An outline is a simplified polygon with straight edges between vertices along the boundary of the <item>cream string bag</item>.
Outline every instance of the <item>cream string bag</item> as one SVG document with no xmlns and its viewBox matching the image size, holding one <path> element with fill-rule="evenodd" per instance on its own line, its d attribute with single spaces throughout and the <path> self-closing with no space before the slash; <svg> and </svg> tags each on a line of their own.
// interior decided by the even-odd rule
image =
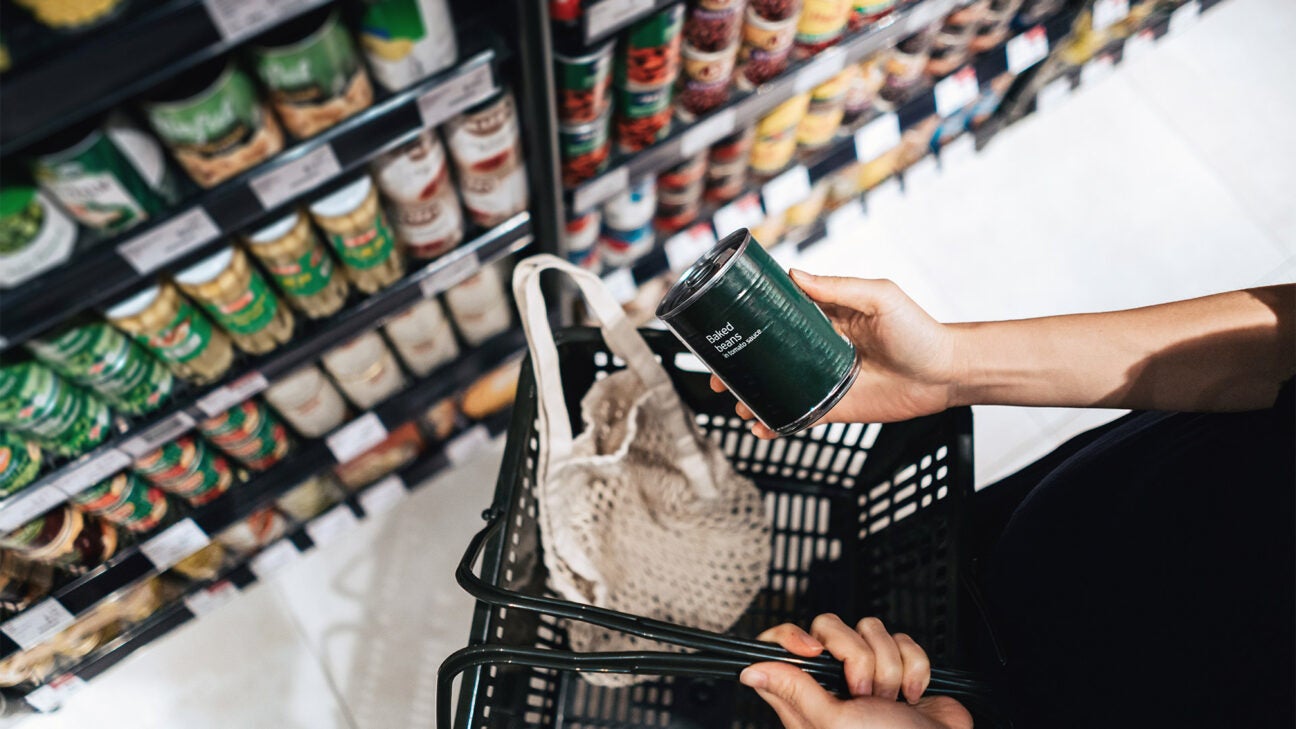
<svg viewBox="0 0 1296 729">
<path fill-rule="evenodd" d="M 751 481 L 735 473 L 720 448 L 701 433 L 654 354 L 598 277 L 547 253 L 522 260 L 514 270 L 513 289 L 529 345 L 536 383 L 539 442 L 536 484 L 540 533 L 549 587 L 564 599 L 715 632 L 731 629 L 764 584 L 771 555 L 770 531 L 760 492 Z M 595 382 L 581 400 L 582 434 L 573 438 L 560 375 L 561 365 L 540 288 L 540 272 L 555 268 L 574 279 L 599 323 L 608 349 L 627 363 L 625 368 Z M 579 652 L 681 649 L 575 621 L 567 625 L 571 648 Z M 582 676 L 599 685 L 627 685 L 641 679 L 635 676 L 593 673 Z"/>
</svg>

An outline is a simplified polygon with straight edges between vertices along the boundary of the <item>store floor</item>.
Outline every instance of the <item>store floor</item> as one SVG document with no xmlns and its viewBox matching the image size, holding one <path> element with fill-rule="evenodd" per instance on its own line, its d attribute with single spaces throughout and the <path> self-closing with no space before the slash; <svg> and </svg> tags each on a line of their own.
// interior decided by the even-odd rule
<svg viewBox="0 0 1296 729">
<path fill-rule="evenodd" d="M 1296 4 L 1286 0 L 1227 0 L 1197 24 L 1051 110 L 1006 131 L 982 154 L 925 182 L 871 216 L 862 230 L 814 248 L 799 264 L 809 270 L 894 279 L 939 319 L 964 321 L 1127 307 L 1265 283 L 1296 280 L 1295 136 L 1296 90 L 1289 77 L 1296 64 Z M 218 728 L 391 729 L 432 726 L 436 666 L 466 639 L 472 605 L 452 582 L 452 569 L 490 499 L 502 445 L 497 443 L 466 465 L 417 491 L 404 504 L 281 570 L 275 577 L 135 655 L 88 686 L 56 714 L 22 721 L 23 729 L 95 726 L 101 729 Z M 978 486 L 983 486 L 1045 452 L 1064 438 L 1112 418 L 1116 413 L 1051 409 L 977 408 L 975 429 Z"/>
</svg>

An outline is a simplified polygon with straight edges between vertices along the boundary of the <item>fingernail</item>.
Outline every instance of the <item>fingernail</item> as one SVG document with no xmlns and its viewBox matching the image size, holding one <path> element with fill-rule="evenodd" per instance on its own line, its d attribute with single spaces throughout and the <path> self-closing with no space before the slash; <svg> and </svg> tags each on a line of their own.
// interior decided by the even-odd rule
<svg viewBox="0 0 1296 729">
<path fill-rule="evenodd" d="M 809 278 L 813 278 L 812 274 L 810 274 L 802 270 L 793 268 L 789 270 L 789 274 L 794 278 L 800 277 Z"/>
<path fill-rule="evenodd" d="M 756 669 L 749 667 L 744 670 L 740 675 L 740 683 L 754 689 L 765 689 L 769 683 L 769 677 L 764 673 Z"/>
<path fill-rule="evenodd" d="M 903 690 L 909 704 L 917 704 L 921 697 L 922 687 L 920 683 L 912 683 Z"/>
<path fill-rule="evenodd" d="M 821 643 L 808 633 L 802 632 L 798 637 L 803 646 L 811 650 L 821 650 L 825 647 Z"/>
</svg>

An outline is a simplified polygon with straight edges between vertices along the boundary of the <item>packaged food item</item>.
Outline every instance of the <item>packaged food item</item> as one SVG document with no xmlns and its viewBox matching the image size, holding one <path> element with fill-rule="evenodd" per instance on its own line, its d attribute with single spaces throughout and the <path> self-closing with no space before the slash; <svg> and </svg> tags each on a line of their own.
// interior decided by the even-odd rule
<svg viewBox="0 0 1296 729">
<path fill-rule="evenodd" d="M 201 310 L 182 296 L 173 284 L 161 282 L 107 309 L 104 314 L 114 326 L 129 334 L 143 347 L 168 365 L 172 372 L 194 384 L 205 384 L 221 379 L 234 359 L 230 339 L 204 315 Z"/>
<path fill-rule="evenodd" d="M 224 547 L 218 541 L 213 541 L 205 547 L 194 553 L 172 566 L 171 571 L 194 581 L 202 581 L 215 579 L 220 573 L 221 568 L 224 564 L 226 555 Z"/>
<path fill-rule="evenodd" d="M 132 532 L 141 533 L 150 531 L 162 524 L 169 511 L 169 504 L 164 492 L 144 482 L 128 469 L 98 483 L 70 498 L 71 503 L 83 512 L 103 519 Z"/>
<path fill-rule="evenodd" d="M 338 386 L 351 402 L 361 409 L 366 409 L 405 388 L 407 381 L 393 355 L 377 332 L 371 331 L 360 335 L 348 342 L 331 350 L 322 357 L 322 364 L 333 376 Z"/>
<path fill-rule="evenodd" d="M 293 442 L 285 427 L 269 409 L 257 399 L 251 398 L 230 408 L 224 412 L 198 423 L 198 430 L 210 443 L 251 470 L 263 471 L 283 460 L 292 450 Z"/>
<path fill-rule="evenodd" d="M 712 51 L 701 50 L 685 42 L 682 49 L 683 69 L 677 102 L 687 117 L 702 114 L 720 107 L 728 101 L 739 45 L 736 38 L 731 46 Z"/>
<path fill-rule="evenodd" d="M 451 177 L 444 147 L 433 131 L 425 129 L 414 139 L 398 148 L 379 157 L 373 166 L 375 178 L 388 203 L 397 238 L 404 244 L 409 255 L 418 259 L 433 259 L 452 249 L 462 241 L 464 224 L 459 198 Z"/>
<path fill-rule="evenodd" d="M 437 441 L 442 441 L 453 435 L 457 428 L 459 412 L 455 397 L 447 397 L 430 407 L 425 411 L 422 419 L 426 429 Z"/>
<path fill-rule="evenodd" d="M 493 266 L 485 266 L 478 273 L 453 287 L 445 293 L 445 301 L 464 340 L 471 346 L 478 346 L 493 337 L 507 331 L 512 322 L 510 299 L 503 286 L 497 269 Z"/>
<path fill-rule="evenodd" d="M 693 2 L 688 5 L 683 30 L 683 43 L 700 51 L 718 51 L 732 46 L 739 36 L 743 18 L 745 2 L 737 1 L 708 0 L 704 2 Z"/>
<path fill-rule="evenodd" d="M 705 200 L 715 203 L 725 203 L 737 197 L 743 190 L 747 181 L 748 160 L 755 137 L 755 127 L 748 127 L 721 139 L 709 149 L 705 188 Z"/>
<path fill-rule="evenodd" d="M 807 237 L 822 214 L 826 203 L 829 190 L 829 186 L 825 180 L 821 180 L 812 187 L 810 196 L 788 207 L 784 214 L 786 226 L 785 237 L 790 240 L 801 241 Z"/>
<path fill-rule="evenodd" d="M 750 160 L 750 167 L 756 174 L 764 176 L 771 175 L 781 170 L 790 163 L 796 151 L 798 126 L 807 113 L 810 102 L 810 93 L 803 93 L 792 97 L 778 106 L 758 122 Z"/>
<path fill-rule="evenodd" d="M 272 507 L 267 507 L 254 512 L 244 519 L 216 535 L 216 539 L 228 552 L 238 556 L 249 555 L 282 538 L 287 531 L 287 520 Z"/>
<path fill-rule="evenodd" d="M 946 18 L 933 38 L 925 73 L 929 76 L 940 77 L 952 72 L 969 61 L 971 57 L 970 44 L 974 37 L 977 28 L 986 17 L 989 9 L 989 0 L 977 0 L 951 12 Z"/>
<path fill-rule="evenodd" d="M 425 447 L 425 443 L 416 423 L 410 422 L 392 430 L 385 440 L 348 462 L 335 467 L 333 472 L 345 487 L 354 490 L 373 482 L 397 469 L 410 463 L 422 453 Z"/>
<path fill-rule="evenodd" d="M 58 30 L 74 30 L 81 31 L 105 22 L 114 17 L 129 4 L 129 0 L 14 0 L 17 4 L 23 6 L 32 13 L 36 20 L 45 25 Z"/>
<path fill-rule="evenodd" d="M 261 274 L 254 269 L 243 251 L 232 246 L 228 247 L 175 274 L 175 280 L 229 335 L 231 339 L 240 349 L 251 354 L 265 354 L 291 339 L 295 320 L 290 309 L 278 300 L 273 290 Z"/>
<path fill-rule="evenodd" d="M 453 360 L 459 355 L 459 349 L 451 325 L 440 304 L 434 300 L 423 300 L 387 321 L 383 328 L 396 351 L 408 369 L 418 376 L 425 376 L 437 367 Z"/>
<path fill-rule="evenodd" d="M 635 152 L 646 148 L 668 136 L 671 129 L 673 112 L 671 104 L 673 85 L 644 88 L 626 88 L 619 86 L 615 89 L 616 104 L 615 123 L 617 147 L 624 152 Z"/>
<path fill-rule="evenodd" d="M 1007 41 L 1013 20 L 1022 6 L 1024 0 L 991 0 L 989 7 L 981 21 L 977 24 L 974 36 L 968 48 L 974 53 L 981 53 L 989 50 Z M 1032 24 L 1026 23 L 1026 28 Z"/>
<path fill-rule="evenodd" d="M 479 378 L 465 390 L 461 400 L 461 409 L 464 415 L 473 420 L 480 420 L 510 407 L 515 400 L 519 376 L 521 371 L 521 360 L 516 360 L 500 366 Z"/>
<path fill-rule="evenodd" d="M 704 151 L 663 172 L 657 179 L 657 208 L 654 223 L 657 229 L 665 233 L 677 231 L 697 219 L 705 184 L 704 179 L 707 167 L 707 152 Z"/>
<path fill-rule="evenodd" d="M 671 126 L 671 92 L 679 74 L 681 41 L 684 7 L 679 3 L 634 23 L 626 32 L 615 68 L 617 105 L 616 116 L 616 138 L 621 149 L 628 152 L 644 149 L 669 134 Z"/>
<path fill-rule="evenodd" d="M 229 490 L 234 482 L 234 471 L 222 455 L 212 452 L 206 442 L 192 434 L 185 434 L 136 460 L 132 466 L 135 472 L 162 490 L 179 497 L 196 506 L 211 502 Z"/>
<path fill-rule="evenodd" d="M 601 264 L 598 243 L 602 215 L 599 209 L 595 208 L 585 213 L 567 218 L 564 229 L 564 246 L 569 261 L 586 269 L 597 271 Z"/>
<path fill-rule="evenodd" d="M 327 474 L 319 474 L 308 478 L 276 500 L 276 507 L 289 517 L 298 522 L 304 522 L 322 513 L 330 507 L 342 500 L 344 495 Z"/>
<path fill-rule="evenodd" d="M 0 610 L 15 612 L 23 610 L 48 593 L 54 582 L 54 572 L 50 566 L 29 560 L 9 551 L 0 550 Z M 0 678 L 0 686 L 4 683 Z"/>
<path fill-rule="evenodd" d="M 288 303 L 309 318 L 318 319 L 333 315 L 345 304 L 349 290 L 345 274 L 337 268 L 326 248 L 322 245 L 307 218 L 300 210 L 293 210 L 290 214 L 246 235 L 248 249 L 256 256 L 278 285 Z"/>
<path fill-rule="evenodd" d="M 53 650 L 48 644 L 40 644 L 31 649 L 14 654 L 0 662 L 0 686 L 12 687 L 27 684 L 40 684 L 47 680 L 55 671 L 55 660 Z"/>
<path fill-rule="evenodd" d="M 795 37 L 795 53 L 798 58 L 805 58 L 816 54 L 840 42 L 844 36 L 852 8 L 852 0 L 803 0 Z"/>
<path fill-rule="evenodd" d="M 631 185 L 628 189 L 608 200 L 603 207 L 603 225 L 599 238 L 600 256 L 606 265 L 613 268 L 629 265 L 651 249 L 655 240 L 652 223 L 657 204 L 655 179 L 650 177 Z"/>
<path fill-rule="evenodd" d="M 850 71 L 843 71 L 812 90 L 808 110 L 797 126 L 797 143 L 802 151 L 814 151 L 826 147 L 833 139 L 841 125 L 847 89 L 850 81 Z"/>
<path fill-rule="evenodd" d="M 69 260 L 77 236 L 76 225 L 41 192 L 31 186 L 7 184 L 0 188 L 0 288 L 14 287 Z"/>
<path fill-rule="evenodd" d="M 604 117 L 611 106 L 611 87 L 614 41 L 610 40 L 587 52 L 574 54 L 555 53 L 559 122 L 565 125 L 590 123 Z"/>
<path fill-rule="evenodd" d="M 64 456 L 74 456 L 85 452 L 104 441 L 111 432 L 111 413 L 103 401 L 60 377 L 42 363 L 30 360 L 18 360 L 0 364 L 0 427 L 34 439 L 45 450 Z"/>
<path fill-rule="evenodd" d="M 892 110 L 904 102 L 922 82 L 929 57 L 937 26 L 933 25 L 906 38 L 885 54 L 883 67 L 885 74 L 883 86 L 878 95 L 877 105 L 884 110 Z"/>
<path fill-rule="evenodd" d="M 791 18 L 796 19 L 801 12 L 802 0 L 748 0 L 748 7 L 762 18 L 773 20 L 785 20 Z"/>
<path fill-rule="evenodd" d="M 132 126 L 117 114 L 106 119 L 96 118 L 50 136 L 31 150 L 33 177 L 77 221 L 92 229 L 109 233 L 121 231 L 160 213 L 177 198 L 174 182 L 169 175 L 161 149 L 151 137 Z"/>
<path fill-rule="evenodd" d="M 264 394 L 265 398 L 292 427 L 301 435 L 308 438 L 318 438 L 342 425 L 348 415 L 348 406 L 338 391 L 317 366 L 308 365 L 270 384 Z"/>
<path fill-rule="evenodd" d="M 377 192 L 367 175 L 310 204 L 310 211 L 316 222 L 325 232 L 330 244 L 347 270 L 347 277 L 363 293 L 373 293 L 401 278 L 405 271 L 404 257 L 396 245 L 393 233 L 379 204 Z"/>
<path fill-rule="evenodd" d="M 276 119 L 258 96 L 251 79 L 228 58 L 218 58 L 200 65 L 180 76 L 143 104 L 148 120 L 160 139 L 170 148 L 176 159 L 196 183 L 203 187 L 211 187 L 277 154 L 283 147 L 283 134 Z"/>
<path fill-rule="evenodd" d="M 451 155 L 455 162 L 463 201 L 473 221 L 484 227 L 493 227 L 525 210 L 530 204 L 515 105 L 511 92 L 501 91 L 499 95 L 449 120 L 444 128 Z"/>
<path fill-rule="evenodd" d="M 846 70 L 849 76 L 843 112 L 843 124 L 850 124 L 864 117 L 873 107 L 875 98 L 882 86 L 884 79 L 880 64 L 872 58 L 861 63 L 848 66 Z"/>
<path fill-rule="evenodd" d="M 746 89 L 758 86 L 782 73 L 786 68 L 794 46 L 798 17 L 795 12 L 779 17 L 772 17 L 761 14 L 760 3 L 752 2 L 746 10 L 738 61 L 739 69 L 738 83 Z M 799 3 L 788 1 L 788 5 L 799 7 Z"/>
<path fill-rule="evenodd" d="M 327 6 L 284 23 L 262 36 L 252 52 L 258 76 L 270 91 L 273 104 L 288 131 L 297 138 L 309 137 L 370 106 L 373 99 L 372 85 L 351 39 L 339 21 L 337 8 Z"/>
<path fill-rule="evenodd" d="M 590 123 L 563 125 L 559 126 L 559 141 L 562 160 L 562 178 L 564 186 L 570 187 L 601 174 L 607 167 L 611 146 L 609 135 L 609 124 L 611 113 L 611 108 L 604 111 L 603 116 Z"/>
<path fill-rule="evenodd" d="M 26 345 L 39 358 L 64 377 L 92 390 L 120 412 L 137 415 L 154 411 L 169 399 L 174 383 L 173 375 L 162 363 L 152 358 L 126 336 L 106 323 L 95 321 L 80 321 L 63 327 L 43 337 L 30 340 Z"/>
<path fill-rule="evenodd" d="M 85 515 L 65 504 L 58 506 L 0 537 L 0 547 L 13 550 L 26 559 L 51 565 L 75 573 L 83 572 L 99 565 L 116 553 L 119 540 L 118 532 L 111 524 Z"/>
<path fill-rule="evenodd" d="M 455 28 L 446 0 L 366 0 L 360 27 L 360 39 L 376 81 L 389 91 L 397 91 L 455 64 L 458 54 Z"/>
<path fill-rule="evenodd" d="M 10 431 L 0 429 L 0 499 L 18 492 L 27 485 L 36 480 L 40 473 L 42 460 L 40 448 L 36 443 Z"/>
<path fill-rule="evenodd" d="M 853 0 L 851 13 L 848 23 L 848 29 L 853 32 L 877 22 L 893 13 L 898 5 L 897 0 Z"/>
</svg>

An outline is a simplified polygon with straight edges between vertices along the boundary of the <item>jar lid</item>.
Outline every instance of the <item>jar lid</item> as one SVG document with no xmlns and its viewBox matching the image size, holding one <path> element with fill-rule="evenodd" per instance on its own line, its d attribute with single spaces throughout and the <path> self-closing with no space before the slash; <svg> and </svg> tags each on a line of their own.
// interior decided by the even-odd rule
<svg viewBox="0 0 1296 729">
<path fill-rule="evenodd" d="M 311 213 L 325 217 L 336 217 L 348 214 L 354 211 L 365 201 L 372 187 L 372 182 L 368 176 L 363 176 L 355 181 L 314 202 L 310 206 Z"/>
<path fill-rule="evenodd" d="M 118 319 L 130 317 L 139 314 L 153 304 L 160 292 L 160 286 L 154 285 L 141 291 L 137 294 L 109 308 L 104 312 L 109 319 Z"/>
<path fill-rule="evenodd" d="M 297 224 L 300 215 L 295 209 L 292 213 L 263 227 L 248 234 L 247 238 L 250 243 L 257 244 L 267 244 L 277 241 L 290 233 Z"/>
<path fill-rule="evenodd" d="M 234 250 L 232 246 L 227 246 L 226 248 L 175 274 L 175 280 L 181 284 L 192 285 L 199 285 L 213 280 L 229 267 L 233 257 Z"/>
</svg>

